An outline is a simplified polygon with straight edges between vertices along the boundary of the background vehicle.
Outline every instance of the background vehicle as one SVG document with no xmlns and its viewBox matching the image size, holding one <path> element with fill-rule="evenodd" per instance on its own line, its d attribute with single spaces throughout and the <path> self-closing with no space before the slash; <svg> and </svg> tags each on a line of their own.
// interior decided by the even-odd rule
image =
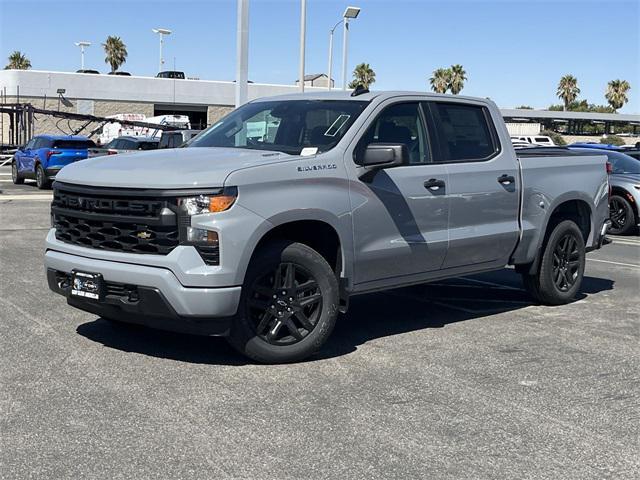
<svg viewBox="0 0 640 480">
<path fill-rule="evenodd" d="M 146 137 L 135 137 L 123 136 L 115 139 L 108 143 L 105 147 L 107 151 L 107 155 L 137 151 L 150 150 L 154 150 L 158 148 L 159 140 L 154 138 Z"/>
<path fill-rule="evenodd" d="M 113 72 L 109 72 L 108 75 L 125 76 L 131 76 L 131 74 L 130 72 L 122 71 L 117 71 Z"/>
<path fill-rule="evenodd" d="M 102 145 L 106 145 L 112 140 L 120 136 L 126 136 L 130 137 L 139 136 L 146 136 L 147 129 L 143 127 L 123 125 L 118 122 L 104 124 L 98 138 Z M 144 114 L 132 113 L 125 113 L 121 114 L 118 114 L 107 117 L 119 120 L 146 122 L 146 117 Z"/>
<path fill-rule="evenodd" d="M 179 79 L 185 79 L 185 73 L 180 71 L 162 71 L 164 72 L 160 72 L 155 76 L 158 78 Z"/>
<path fill-rule="evenodd" d="M 601 149 L 602 153 L 606 155 L 612 167 L 610 182 L 612 193 L 610 200 L 610 217 L 612 224 L 608 232 L 617 235 L 624 235 L 632 233 L 640 223 L 639 207 L 640 203 L 640 160 L 621 152 L 608 149 Z M 571 150 L 588 153 L 593 150 L 571 147 Z"/>
<path fill-rule="evenodd" d="M 64 170 L 56 182 L 52 210 L 54 226 L 47 236 L 45 261 L 50 289 L 67 297 L 68 304 L 109 319 L 208 335 L 224 335 L 237 350 L 258 361 L 272 363 L 296 361 L 310 356 L 324 344 L 333 329 L 339 311 L 345 311 L 353 295 L 514 266 L 531 295 L 544 305 L 569 303 L 581 287 L 587 251 L 601 247 L 608 224 L 608 179 L 605 156 L 547 148 L 523 149 L 516 155 L 500 112 L 491 100 L 407 92 L 356 92 L 319 92 L 254 100 L 235 110 L 179 150 L 145 151 L 126 159 L 102 156 Z"/>
<path fill-rule="evenodd" d="M 64 136 L 40 135 L 34 137 L 23 147 L 16 151 L 12 164 L 12 179 L 14 184 L 21 184 L 26 179 L 35 179 L 38 189 L 48 189 L 52 181 L 63 167 L 74 162 L 88 157 L 88 149 L 96 146 L 94 142 L 83 136 Z"/>
<path fill-rule="evenodd" d="M 640 159 L 640 148 L 634 145 L 629 145 L 619 146 L 611 144 L 603 144 L 592 142 L 581 143 L 577 142 L 570 145 L 570 147 L 579 148 L 590 148 L 594 149 L 614 151 L 623 153 L 636 159 Z"/>
<path fill-rule="evenodd" d="M 168 125 L 176 127 L 180 129 L 188 130 L 191 129 L 191 125 L 189 117 L 186 115 L 167 114 L 146 118 L 144 121 L 148 123 L 163 125 Z M 157 138 L 159 139 L 163 131 L 160 129 L 154 129 L 149 127 L 144 129 L 145 136 Z"/>
<path fill-rule="evenodd" d="M 94 74 L 100 74 L 100 72 L 96 70 L 88 69 L 81 69 L 76 71 L 76 73 Z"/>
<path fill-rule="evenodd" d="M 158 148 L 162 149 L 167 148 L 175 148 L 179 147 L 194 137 L 202 131 L 200 130 L 178 130 L 174 131 L 163 131 L 161 135 L 159 144 Z"/>
<path fill-rule="evenodd" d="M 536 145 L 549 146 L 555 146 L 554 142 L 550 137 L 546 136 L 539 135 L 533 136 L 519 136 L 511 136 L 512 141 L 514 140 L 521 141 Z"/>
<path fill-rule="evenodd" d="M 516 140 L 512 139 L 512 146 L 516 149 L 524 148 L 528 148 L 532 147 L 532 144 L 528 142 L 524 141 Z"/>
</svg>

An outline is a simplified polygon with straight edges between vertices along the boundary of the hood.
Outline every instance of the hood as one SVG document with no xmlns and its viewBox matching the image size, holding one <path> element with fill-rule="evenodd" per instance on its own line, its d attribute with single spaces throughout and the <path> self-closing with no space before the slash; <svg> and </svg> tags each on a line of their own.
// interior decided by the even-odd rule
<svg viewBox="0 0 640 480">
<path fill-rule="evenodd" d="M 221 187 L 229 174 L 236 170 L 297 158 L 283 153 L 234 148 L 204 147 L 184 148 L 147 151 L 98 157 L 76 162 L 63 168 L 56 177 L 57 181 L 75 184 L 111 187 L 165 189 L 178 188 Z"/>
</svg>

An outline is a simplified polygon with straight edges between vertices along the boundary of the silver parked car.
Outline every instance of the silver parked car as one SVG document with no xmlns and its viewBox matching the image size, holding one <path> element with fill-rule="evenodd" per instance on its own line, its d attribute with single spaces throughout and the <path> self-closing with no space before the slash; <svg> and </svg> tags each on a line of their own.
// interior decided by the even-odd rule
<svg viewBox="0 0 640 480">
<path fill-rule="evenodd" d="M 640 160 L 621 152 L 604 149 L 596 149 L 608 157 L 608 161 L 611 165 L 610 185 L 611 185 L 610 212 L 611 226 L 608 232 L 615 235 L 623 235 L 632 233 L 640 223 L 639 207 L 640 201 Z M 593 154 L 594 149 L 574 149 L 586 153 Z"/>
</svg>

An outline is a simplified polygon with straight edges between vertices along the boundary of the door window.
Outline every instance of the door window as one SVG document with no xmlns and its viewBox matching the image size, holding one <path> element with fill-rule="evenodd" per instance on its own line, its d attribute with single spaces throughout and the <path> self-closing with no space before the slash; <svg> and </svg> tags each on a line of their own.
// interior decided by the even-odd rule
<svg viewBox="0 0 640 480">
<path fill-rule="evenodd" d="M 370 143 L 402 144 L 406 145 L 409 152 L 409 164 L 424 164 L 429 162 L 429 157 L 423 120 L 420 111 L 419 102 L 393 104 L 388 107 L 377 117 L 360 141 L 356 150 L 360 155 Z"/>
<path fill-rule="evenodd" d="M 434 118 L 435 129 L 439 142 L 439 153 L 434 161 L 441 162 L 487 160 L 500 150 L 493 126 L 489 119 L 489 115 L 487 109 L 481 106 L 454 103 L 435 102 L 431 104 L 431 111 Z"/>
</svg>

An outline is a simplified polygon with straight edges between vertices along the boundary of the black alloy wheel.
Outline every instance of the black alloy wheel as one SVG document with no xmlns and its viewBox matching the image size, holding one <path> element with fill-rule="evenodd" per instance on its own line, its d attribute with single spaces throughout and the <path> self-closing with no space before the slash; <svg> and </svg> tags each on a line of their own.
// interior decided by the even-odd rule
<svg viewBox="0 0 640 480">
<path fill-rule="evenodd" d="M 17 164 L 14 160 L 14 162 L 12 162 L 12 182 L 15 184 L 23 184 L 24 180 L 21 176 L 18 170 Z"/>
<path fill-rule="evenodd" d="M 562 292 L 567 292 L 577 281 L 581 262 L 577 239 L 572 232 L 568 232 L 557 243 L 553 252 L 553 281 L 557 288 Z"/>
<path fill-rule="evenodd" d="M 634 213 L 630 204 L 623 196 L 617 195 L 613 195 L 610 199 L 609 205 L 610 217 L 612 224 L 608 232 L 614 235 L 621 235 L 629 233 L 635 225 Z"/>
<path fill-rule="evenodd" d="M 317 325 L 322 309 L 322 296 L 318 282 L 310 272 L 302 266 L 291 263 L 280 263 L 273 271 L 255 280 L 252 286 L 251 294 L 247 299 L 247 311 L 251 322 L 254 326 L 256 335 L 267 343 L 278 346 L 291 345 L 299 342 L 311 333 Z"/>
</svg>

